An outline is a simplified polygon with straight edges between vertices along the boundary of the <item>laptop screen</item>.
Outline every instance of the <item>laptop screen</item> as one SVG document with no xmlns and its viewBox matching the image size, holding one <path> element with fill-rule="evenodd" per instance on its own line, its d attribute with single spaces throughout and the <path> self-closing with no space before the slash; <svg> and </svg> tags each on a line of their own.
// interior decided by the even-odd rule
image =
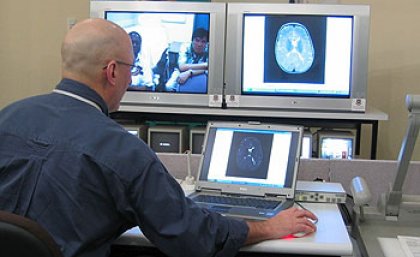
<svg viewBox="0 0 420 257">
<path fill-rule="evenodd" d="M 299 157 L 301 134 L 301 129 L 297 126 L 267 125 L 251 125 L 219 124 L 215 123 L 209 125 L 207 135 L 204 152 L 204 157 L 199 177 L 199 182 L 203 182 L 207 184 L 216 184 L 226 188 L 231 186 L 237 188 L 252 187 L 277 189 L 290 188 L 294 187 L 297 170 L 297 164 Z"/>
</svg>

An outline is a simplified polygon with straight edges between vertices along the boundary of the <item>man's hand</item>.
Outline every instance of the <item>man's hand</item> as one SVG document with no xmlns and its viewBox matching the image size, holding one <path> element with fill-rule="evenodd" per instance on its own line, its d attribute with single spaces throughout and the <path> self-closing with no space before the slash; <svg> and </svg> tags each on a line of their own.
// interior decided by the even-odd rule
<svg viewBox="0 0 420 257">
<path fill-rule="evenodd" d="M 251 244 L 259 242 L 265 240 L 274 239 L 278 239 L 286 236 L 292 234 L 300 232 L 311 233 L 316 232 L 316 225 L 311 221 L 316 221 L 317 217 L 311 212 L 306 210 L 293 207 L 280 212 L 274 217 L 268 220 L 262 221 L 248 221 L 247 223 L 249 227 L 248 238 L 247 236 L 246 244 Z"/>
</svg>

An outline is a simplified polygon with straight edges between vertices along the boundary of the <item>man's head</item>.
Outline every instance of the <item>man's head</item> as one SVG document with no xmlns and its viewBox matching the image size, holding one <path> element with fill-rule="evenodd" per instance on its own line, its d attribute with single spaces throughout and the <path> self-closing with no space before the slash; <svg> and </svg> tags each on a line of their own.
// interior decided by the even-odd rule
<svg viewBox="0 0 420 257">
<path fill-rule="evenodd" d="M 131 38 L 133 49 L 134 58 L 137 58 L 137 55 L 140 53 L 142 45 L 142 38 L 138 32 L 134 31 L 133 31 L 129 33 L 130 38 Z"/>
<path fill-rule="evenodd" d="M 77 24 L 67 33 L 62 44 L 61 54 L 62 56 L 62 77 L 78 81 L 87 85 L 99 93 L 107 104 L 110 111 L 114 111 L 118 109 L 119 103 L 129 84 L 131 84 L 131 67 L 125 64 L 133 64 L 133 50 L 130 38 L 126 32 L 119 26 L 103 19 L 87 19 Z"/>
<path fill-rule="evenodd" d="M 201 28 L 197 28 L 193 33 L 192 38 L 192 46 L 195 53 L 199 54 L 203 54 L 206 50 L 207 45 L 209 37 L 209 32 L 205 29 Z"/>
</svg>

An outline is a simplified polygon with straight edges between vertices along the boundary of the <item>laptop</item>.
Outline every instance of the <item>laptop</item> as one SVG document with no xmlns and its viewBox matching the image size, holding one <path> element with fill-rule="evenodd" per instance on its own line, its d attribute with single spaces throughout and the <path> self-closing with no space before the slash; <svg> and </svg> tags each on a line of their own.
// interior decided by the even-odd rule
<svg viewBox="0 0 420 257">
<path fill-rule="evenodd" d="M 189 197 L 200 206 L 227 216 L 249 219 L 263 220 L 274 216 L 279 212 L 293 205 L 303 133 L 303 127 L 295 125 L 262 124 L 257 123 L 208 122 L 203 151 L 203 156 L 198 173 L 195 190 Z"/>
</svg>

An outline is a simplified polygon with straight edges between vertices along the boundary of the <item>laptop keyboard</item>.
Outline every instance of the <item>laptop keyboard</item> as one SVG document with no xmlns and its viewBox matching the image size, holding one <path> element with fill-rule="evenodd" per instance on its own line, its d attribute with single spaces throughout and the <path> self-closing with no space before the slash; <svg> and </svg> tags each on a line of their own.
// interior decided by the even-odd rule
<svg viewBox="0 0 420 257">
<path fill-rule="evenodd" d="M 235 206 L 240 206 L 257 208 L 266 209 L 275 209 L 281 202 L 281 200 L 275 201 L 276 200 L 258 199 L 260 198 L 241 197 L 217 196 L 213 195 L 197 195 L 192 199 L 197 202 L 228 205 Z"/>
</svg>

